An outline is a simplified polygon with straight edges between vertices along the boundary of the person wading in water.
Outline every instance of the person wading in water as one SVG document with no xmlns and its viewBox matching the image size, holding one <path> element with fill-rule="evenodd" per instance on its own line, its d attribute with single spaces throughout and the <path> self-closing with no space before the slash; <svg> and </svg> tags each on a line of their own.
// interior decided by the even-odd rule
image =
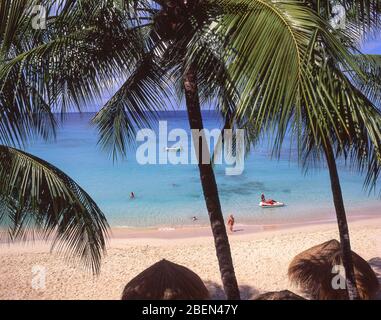
<svg viewBox="0 0 381 320">
<path fill-rule="evenodd" d="M 229 215 L 227 222 L 228 227 L 230 231 L 230 232 L 234 232 L 233 228 L 235 221 L 235 220 L 233 215 Z"/>
</svg>

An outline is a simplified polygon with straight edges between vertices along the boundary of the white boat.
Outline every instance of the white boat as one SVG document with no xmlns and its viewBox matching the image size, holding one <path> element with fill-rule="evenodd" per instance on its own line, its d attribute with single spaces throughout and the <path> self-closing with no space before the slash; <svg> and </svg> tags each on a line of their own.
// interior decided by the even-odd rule
<svg viewBox="0 0 381 320">
<path fill-rule="evenodd" d="M 180 146 L 176 147 L 166 147 L 165 150 L 168 151 L 172 151 L 177 152 L 182 150 L 182 147 Z"/>
<path fill-rule="evenodd" d="M 274 203 L 262 202 L 262 200 L 259 204 L 260 207 L 265 208 L 270 208 L 281 207 L 285 206 L 285 204 L 281 202 L 275 201 Z"/>
</svg>

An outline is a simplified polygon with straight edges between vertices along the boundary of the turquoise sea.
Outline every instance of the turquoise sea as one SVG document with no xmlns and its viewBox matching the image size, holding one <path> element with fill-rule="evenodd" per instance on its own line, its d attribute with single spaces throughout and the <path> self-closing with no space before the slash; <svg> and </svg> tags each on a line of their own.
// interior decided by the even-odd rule
<svg viewBox="0 0 381 320">
<path fill-rule="evenodd" d="M 130 148 L 126 159 L 115 161 L 97 145 L 97 130 L 89 123 L 94 113 L 73 114 L 67 115 L 65 120 L 60 126 L 56 140 L 50 142 L 36 141 L 27 146 L 27 151 L 52 163 L 69 175 L 89 193 L 107 216 L 109 223 L 113 226 L 136 227 L 176 227 L 194 224 L 206 225 L 208 220 L 200 183 L 197 165 L 141 165 L 136 161 L 135 148 Z M 295 222 L 334 218 L 329 179 L 327 170 L 323 167 L 311 170 L 305 175 L 293 156 L 290 156 L 290 146 L 286 143 L 280 160 L 272 159 L 268 141 L 264 140 L 245 158 L 245 171 L 239 176 L 226 176 L 223 165 L 217 165 L 215 169 L 224 216 L 233 213 L 238 223 L 247 224 L 263 224 Z M 363 177 L 339 165 L 344 198 L 348 211 L 361 214 L 361 207 L 381 208 L 381 203 L 376 193 L 369 195 L 363 188 Z M 160 113 L 160 118 L 167 121 L 169 131 L 173 128 L 181 128 L 190 131 L 185 111 Z M 262 192 L 269 198 L 285 202 L 287 206 L 282 208 L 264 209 L 258 207 L 259 199 Z M 222 121 L 214 111 L 204 111 L 204 124 L 207 129 L 221 128 Z M 132 190 L 137 197 L 133 200 L 129 200 L 129 195 Z M 191 221 L 191 216 L 196 216 L 200 219 L 195 223 Z"/>
</svg>

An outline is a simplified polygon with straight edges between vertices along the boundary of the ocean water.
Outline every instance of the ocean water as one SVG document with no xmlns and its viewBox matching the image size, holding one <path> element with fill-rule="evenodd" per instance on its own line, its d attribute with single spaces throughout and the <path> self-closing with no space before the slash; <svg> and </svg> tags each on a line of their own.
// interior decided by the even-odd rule
<svg viewBox="0 0 381 320">
<path fill-rule="evenodd" d="M 97 144 L 98 135 L 96 129 L 89 123 L 94 113 L 83 114 L 69 114 L 60 126 L 56 141 L 46 142 L 37 140 L 27 147 L 27 151 L 52 163 L 69 175 L 90 194 L 103 211 L 112 226 L 137 227 L 176 227 L 194 224 L 201 225 L 209 224 L 199 178 L 197 165 L 174 165 L 170 164 L 142 165 L 137 162 L 135 146 L 128 151 L 127 158 L 115 162 Z M 252 150 L 245 160 L 245 169 L 241 175 L 227 176 L 223 165 L 216 165 L 215 169 L 224 216 L 233 213 L 238 223 L 247 224 L 264 224 L 297 222 L 303 220 L 311 221 L 323 218 L 334 218 L 332 199 L 327 169 L 323 167 L 311 170 L 305 175 L 295 159 L 289 155 L 288 144 L 279 161 L 271 158 L 268 140 L 264 139 L 262 143 Z M 375 195 L 363 190 L 363 178 L 339 164 L 341 180 L 345 203 L 349 211 L 366 206 L 381 208 L 379 198 Z M 178 128 L 189 129 L 185 111 L 160 113 L 160 118 L 167 121 L 168 129 Z M 284 202 L 288 205 L 282 208 L 262 209 L 258 205 L 262 191 L 268 197 Z M 221 127 L 222 121 L 215 112 L 208 111 L 204 113 L 204 126 L 210 129 Z M 133 200 L 129 199 L 129 195 L 132 190 L 137 197 Z M 196 216 L 200 219 L 193 224 L 191 216 Z M 157 148 L 158 155 L 166 152 Z"/>
</svg>

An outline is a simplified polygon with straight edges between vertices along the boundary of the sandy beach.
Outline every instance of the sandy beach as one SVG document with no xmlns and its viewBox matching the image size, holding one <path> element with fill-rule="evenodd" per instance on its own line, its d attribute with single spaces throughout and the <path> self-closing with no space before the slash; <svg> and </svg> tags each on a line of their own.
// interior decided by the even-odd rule
<svg viewBox="0 0 381 320">
<path fill-rule="evenodd" d="M 152 264 L 163 258 L 183 265 L 195 271 L 206 284 L 214 299 L 224 299 L 212 237 L 211 239 L 208 228 L 191 228 L 184 230 L 162 230 L 133 232 L 119 229 L 113 230 L 113 235 L 108 245 L 107 255 L 102 262 L 101 274 L 97 277 L 93 277 L 80 266 L 64 260 L 62 256 L 55 253 L 49 253 L 49 246 L 45 243 L 2 245 L 0 249 L 0 299 L 119 299 L 126 283 L 139 273 Z M 259 293 L 268 291 L 288 289 L 301 294 L 296 288 L 292 287 L 287 278 L 287 267 L 292 258 L 298 253 L 312 246 L 334 238 L 338 238 L 337 225 L 331 221 L 323 224 L 315 224 L 282 228 L 275 226 L 257 227 L 237 226 L 237 232 L 229 235 L 235 268 L 243 299 L 249 299 Z M 350 225 L 352 248 L 370 263 L 381 280 L 381 217 L 372 219 L 352 220 Z M 33 275 L 32 267 L 45 268 L 46 272 L 45 288 L 33 289 L 32 284 Z"/>
</svg>

